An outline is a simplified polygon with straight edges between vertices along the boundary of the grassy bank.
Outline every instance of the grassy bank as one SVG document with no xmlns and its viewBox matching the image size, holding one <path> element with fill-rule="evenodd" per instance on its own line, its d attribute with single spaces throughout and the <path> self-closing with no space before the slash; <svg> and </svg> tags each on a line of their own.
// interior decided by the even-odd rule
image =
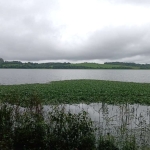
<svg viewBox="0 0 150 150">
<path fill-rule="evenodd" d="M 41 99 L 43 104 L 54 104 L 69 103 L 67 104 L 76 103 L 85 103 L 102 102 L 110 104 L 128 103 L 132 104 L 133 103 L 145 104 L 150 105 L 150 84 L 144 83 L 133 83 L 121 82 L 111 81 L 91 80 L 70 80 L 66 81 L 59 81 L 53 82 L 46 84 L 35 84 L 13 85 L 0 85 L 0 100 L 3 101 L 14 101 L 14 103 L 18 103 L 24 106 L 32 102 L 33 99 Z"/>
</svg>

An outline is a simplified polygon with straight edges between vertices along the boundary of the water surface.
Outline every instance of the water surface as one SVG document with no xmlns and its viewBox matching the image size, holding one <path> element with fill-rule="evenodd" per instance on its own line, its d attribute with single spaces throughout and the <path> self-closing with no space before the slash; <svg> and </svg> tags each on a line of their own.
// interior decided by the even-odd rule
<svg viewBox="0 0 150 150">
<path fill-rule="evenodd" d="M 91 69 L 87 70 L 89 69 L 0 69 L 0 84 L 8 85 L 15 84 L 37 83 L 45 83 L 53 81 L 65 80 L 78 79 L 87 79 L 106 80 L 116 81 L 135 82 L 146 83 L 150 83 L 150 70 L 114 70 L 101 69 L 97 70 Z"/>
<path fill-rule="evenodd" d="M 130 140 L 130 137 L 135 137 L 136 142 L 138 146 L 140 146 L 145 145 L 150 146 L 150 106 L 146 106 L 137 104 L 131 105 L 129 104 L 111 105 L 100 103 L 92 103 L 88 105 L 83 103 L 84 104 L 76 104 L 68 105 L 70 104 L 60 105 L 59 108 L 63 108 L 67 111 L 66 112 L 70 111 L 72 113 L 78 113 L 84 111 L 88 112 L 89 116 L 98 129 L 98 135 L 100 134 L 107 135 L 108 133 L 114 137 L 119 143 L 123 141 L 124 140 L 126 141 L 127 139 Z M 50 111 L 52 106 L 44 105 L 44 110 L 46 113 Z"/>
</svg>

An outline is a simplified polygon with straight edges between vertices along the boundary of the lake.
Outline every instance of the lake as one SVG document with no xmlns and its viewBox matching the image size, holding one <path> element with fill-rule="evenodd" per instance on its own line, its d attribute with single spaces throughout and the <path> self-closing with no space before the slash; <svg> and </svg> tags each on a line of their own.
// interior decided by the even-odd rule
<svg viewBox="0 0 150 150">
<path fill-rule="evenodd" d="M 78 113 L 83 110 L 88 112 L 93 122 L 100 128 L 99 130 L 103 135 L 107 135 L 108 132 L 115 137 L 118 141 L 129 137 L 134 136 L 139 146 L 143 144 L 144 141 L 144 144 L 149 146 L 150 140 L 150 106 L 145 106 L 136 104 L 132 105 L 111 105 L 99 103 L 92 103 L 88 105 L 83 103 L 84 104 L 80 104 L 64 105 L 60 107 L 65 107 L 66 111 L 69 111 L 73 113 Z M 0 84 L 5 85 L 17 84 L 34 83 L 48 83 L 52 81 L 66 80 L 77 79 L 88 79 L 107 80 L 116 81 L 133 82 L 146 83 L 150 83 L 150 70 L 107 70 L 101 69 L 103 70 L 72 69 L 67 70 L 65 69 L 58 69 L 54 70 L 50 69 L 0 69 Z M 44 106 L 45 112 L 48 112 L 51 106 Z"/>
<path fill-rule="evenodd" d="M 3 85 L 21 84 L 32 83 L 47 83 L 53 81 L 65 80 L 78 79 L 88 79 L 105 80 L 118 81 L 133 82 L 146 83 L 150 83 L 150 70 L 118 70 L 110 69 L 112 70 L 101 69 L 97 70 L 91 69 L 90 70 L 86 69 L 0 69 L 0 84 Z"/>
</svg>

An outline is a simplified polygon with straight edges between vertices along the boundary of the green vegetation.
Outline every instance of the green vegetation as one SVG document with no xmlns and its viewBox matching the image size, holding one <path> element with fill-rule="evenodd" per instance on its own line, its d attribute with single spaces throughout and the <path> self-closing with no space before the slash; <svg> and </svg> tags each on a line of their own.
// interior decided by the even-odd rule
<svg viewBox="0 0 150 150">
<path fill-rule="evenodd" d="M 95 130 L 91 121 L 86 112 L 82 112 L 78 114 L 65 113 L 64 109 L 59 109 L 55 107 L 46 115 L 46 119 L 44 118 L 44 114 L 42 110 L 42 106 L 40 104 L 36 105 L 30 105 L 30 107 L 26 108 L 22 114 L 19 107 L 11 106 L 11 107 L 7 104 L 2 104 L 0 108 L 0 149 L 3 150 L 60 150 L 73 150 L 77 149 L 82 150 L 95 150 L 95 142 L 96 142 L 94 134 Z"/>
<path fill-rule="evenodd" d="M 4 61 L 1 57 L 0 60 L 0 64 L 4 63 Z"/>
<path fill-rule="evenodd" d="M 6 103 L 1 104 L 0 109 L 0 149 L 5 150 L 137 150 L 135 141 L 130 139 L 130 142 L 124 141 L 120 149 L 118 144 L 110 133 L 106 136 L 99 134 L 97 138 L 96 133 L 99 129 L 96 128 L 91 120 L 88 116 L 87 112 L 83 111 L 77 114 L 73 114 L 65 111 L 64 107 L 61 108 L 56 106 L 51 106 L 51 111 L 44 114 L 42 105 L 38 99 L 34 99 L 33 103 L 23 109 L 18 105 L 10 105 Z"/>
<path fill-rule="evenodd" d="M 91 69 L 112 69 L 113 67 L 117 67 L 118 68 L 122 66 L 118 65 L 106 64 L 89 63 L 79 63 L 77 64 L 70 64 L 71 67 L 79 67 Z"/>
<path fill-rule="evenodd" d="M 0 100 L 2 101 L 6 101 L 8 102 L 14 100 L 15 104 L 17 102 L 23 104 L 21 105 L 25 106 L 29 103 L 32 103 L 32 99 L 36 99 L 35 95 L 38 95 L 39 99 L 42 100 L 43 104 L 62 104 L 81 103 L 85 103 L 102 102 L 110 104 L 128 103 L 132 104 L 134 103 L 145 104 L 150 105 L 150 84 L 146 83 L 134 83 L 122 82 L 112 81 L 90 80 L 69 80 L 67 81 L 57 81 L 46 84 L 35 84 L 13 85 L 0 85 Z"/>
<path fill-rule="evenodd" d="M 126 67 L 132 69 L 150 69 L 150 64 L 138 64 L 134 63 L 122 62 L 106 62 L 103 64 L 108 65 L 119 65 L 121 67 Z"/>
<path fill-rule="evenodd" d="M 13 68 L 30 69 L 150 69 L 150 64 L 138 64 L 134 63 L 118 62 L 105 62 L 104 64 L 92 63 L 86 63 L 88 62 L 82 63 L 77 63 L 75 64 L 67 62 L 68 63 L 64 62 L 65 63 L 57 62 L 39 63 L 34 63 L 30 62 L 26 63 L 23 63 L 19 61 L 4 61 L 1 57 L 0 59 L 0 68 Z"/>
<path fill-rule="evenodd" d="M 57 81 L 46 84 L 36 84 L 14 85 L 0 85 L 0 149 L 7 150 L 11 149 L 12 150 L 38 150 L 42 149 L 46 150 L 50 149 L 55 150 L 117 150 L 148 150 L 149 146 L 145 138 L 146 131 L 149 133 L 149 126 L 146 127 L 144 117 L 140 124 L 139 129 L 140 135 L 139 139 L 143 139 L 143 143 L 138 148 L 138 139 L 135 135 L 134 128 L 133 130 L 128 128 L 128 122 L 123 119 L 126 115 L 124 114 L 131 114 L 127 117 L 138 117 L 138 115 L 130 112 L 128 108 L 128 103 L 150 104 L 150 84 L 142 83 L 131 83 L 111 81 L 91 80 L 68 80 L 66 81 Z M 83 110 L 78 113 L 73 113 L 70 111 L 66 111 L 62 104 L 83 103 L 91 103 L 94 102 L 100 102 L 110 104 L 115 104 L 120 105 L 120 120 L 119 125 L 121 126 L 116 128 L 111 132 L 112 128 L 109 124 L 109 120 L 112 120 L 107 115 L 107 107 L 104 105 L 99 109 L 106 113 L 104 118 L 107 123 L 105 127 L 99 126 L 89 118 L 89 114 Z M 43 109 L 43 104 L 56 104 L 51 106 L 50 112 L 44 112 Z M 61 103 L 63 107 L 59 107 Z M 118 134 L 113 135 L 113 132 Z"/>
</svg>

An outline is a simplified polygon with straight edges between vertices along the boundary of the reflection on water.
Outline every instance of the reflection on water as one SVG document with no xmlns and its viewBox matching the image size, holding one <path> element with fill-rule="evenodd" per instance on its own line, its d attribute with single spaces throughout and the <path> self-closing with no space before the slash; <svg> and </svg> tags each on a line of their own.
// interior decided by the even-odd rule
<svg viewBox="0 0 150 150">
<path fill-rule="evenodd" d="M 57 107 L 61 109 L 63 108 L 66 112 L 70 111 L 72 113 L 76 113 L 76 114 L 81 112 L 84 111 L 88 112 L 89 117 L 92 119 L 93 123 L 97 128 L 96 137 L 98 137 L 103 134 L 104 138 L 108 133 L 115 138 L 116 143 L 120 145 L 124 143 L 126 141 L 133 141 L 134 137 L 136 143 L 139 147 L 140 150 L 142 146 L 150 146 L 150 106 L 139 105 L 137 104 L 132 105 L 126 104 L 113 105 L 109 105 L 105 103 L 96 103 L 86 104 L 82 103 L 84 104 L 71 104 L 73 105 L 65 104 L 56 106 L 48 105 L 44 105 L 43 108 L 43 113 L 45 116 L 45 121 L 47 118 L 47 113 L 53 110 L 54 107 Z M 24 113 L 26 109 L 27 108 L 19 107 L 15 105 L 13 106 L 18 108 L 20 113 Z"/>
<path fill-rule="evenodd" d="M 115 126 L 120 126 L 122 123 L 126 125 L 129 129 L 138 127 L 142 124 L 140 123 L 145 123 L 146 125 L 150 124 L 150 106 L 144 106 L 137 104 L 131 105 L 127 104 L 117 105 L 109 105 L 105 103 L 104 104 L 100 103 L 93 103 L 89 104 L 75 104 L 71 105 L 67 104 L 60 105 L 59 107 L 64 107 L 66 111 L 69 111 L 73 113 L 78 113 L 82 111 L 83 110 L 88 112 L 90 117 L 91 117 L 92 121 L 99 123 L 104 125 L 104 128 L 109 121 L 109 123 L 110 125 Z M 50 111 L 51 109 L 51 107 L 47 105 L 43 105 L 45 106 L 43 107 L 45 111 Z"/>
<path fill-rule="evenodd" d="M 136 104 L 134 105 L 125 104 L 119 105 L 111 105 L 100 103 L 92 103 L 88 105 L 86 104 L 75 104 L 71 105 L 67 104 L 59 105 L 60 108 L 65 108 L 66 111 L 69 111 L 73 113 L 78 113 L 84 110 L 88 112 L 91 118 L 95 125 L 99 128 L 98 132 L 104 135 L 108 134 L 109 133 L 114 136 L 117 140 L 121 142 L 126 139 L 129 138 L 129 140 L 134 137 L 136 138 L 136 142 L 140 145 L 149 145 L 150 143 L 150 106 L 144 106 Z M 43 109 L 45 112 L 49 112 L 52 109 L 51 106 L 44 105 Z"/>
</svg>

